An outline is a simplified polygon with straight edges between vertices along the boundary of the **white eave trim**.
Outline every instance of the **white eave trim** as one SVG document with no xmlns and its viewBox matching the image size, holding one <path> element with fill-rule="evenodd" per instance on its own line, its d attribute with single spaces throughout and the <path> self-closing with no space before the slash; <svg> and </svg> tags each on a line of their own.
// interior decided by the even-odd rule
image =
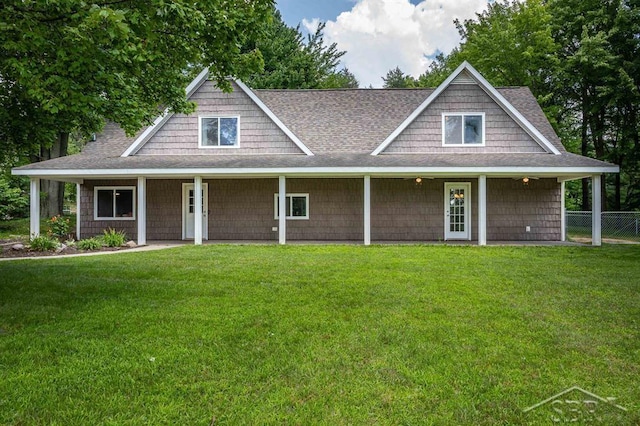
<svg viewBox="0 0 640 426">
<path fill-rule="evenodd" d="M 43 178 L 55 176 L 86 179 L 100 177 L 134 178 L 138 176 L 153 177 L 184 177 L 200 175 L 204 177 L 227 176 L 251 176 L 276 177 L 282 175 L 289 175 L 318 177 L 325 176 L 406 176 L 417 175 L 438 177 L 438 175 L 447 176 L 456 175 L 462 177 L 472 177 L 482 175 L 489 177 L 512 176 L 521 176 L 526 175 L 542 177 L 560 177 L 566 179 L 578 176 L 619 172 L 619 166 L 585 167 L 530 167 L 513 166 L 509 167 L 305 167 L 283 168 L 188 168 L 154 169 L 95 169 L 87 170 L 77 169 L 55 170 L 13 170 L 13 175 L 20 175 Z"/>
<path fill-rule="evenodd" d="M 245 94 L 251 98 L 254 102 L 276 125 L 308 156 L 314 156 L 313 152 L 284 124 L 260 99 L 249 87 L 239 80 L 234 80 L 237 85 L 243 90 Z"/>
<path fill-rule="evenodd" d="M 381 153 L 424 111 L 453 81 L 457 77 L 465 70 L 471 75 L 485 92 L 499 105 L 543 148 L 549 152 L 559 156 L 561 152 L 546 138 L 510 103 L 476 70 L 465 60 L 447 79 L 436 88 L 420 106 L 409 115 L 406 120 L 388 136 L 371 154 L 375 156 Z"/>
<path fill-rule="evenodd" d="M 120 157 L 127 157 L 134 154 L 159 130 L 173 115 L 168 109 L 165 109 L 163 113 L 154 120 L 153 124 L 146 129 L 124 152 Z M 205 68 L 200 73 L 187 87 L 185 90 L 186 98 L 189 99 L 202 84 L 206 81 L 209 74 L 209 69 Z"/>
<path fill-rule="evenodd" d="M 310 156 L 314 155 L 312 151 L 268 108 L 257 96 L 251 89 L 239 80 L 234 80 L 244 93 L 251 98 L 254 103 L 286 134 L 306 155 Z M 166 110 L 158 117 L 157 117 L 153 124 L 146 129 L 127 149 L 120 157 L 127 157 L 134 154 L 174 115 Z M 185 89 L 187 100 L 193 95 L 207 79 L 209 75 L 209 69 L 205 68 Z"/>
</svg>

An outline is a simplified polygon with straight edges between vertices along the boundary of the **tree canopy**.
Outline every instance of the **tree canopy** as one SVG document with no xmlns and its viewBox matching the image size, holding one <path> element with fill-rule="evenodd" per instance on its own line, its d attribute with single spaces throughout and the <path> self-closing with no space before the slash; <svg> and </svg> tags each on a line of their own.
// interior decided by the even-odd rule
<svg viewBox="0 0 640 426">
<path fill-rule="evenodd" d="M 456 23 L 463 42 L 448 55 L 439 55 L 431 66 L 417 81 L 417 85 L 434 87 L 439 84 L 464 60 L 470 61 L 493 85 L 520 85 L 530 87 L 568 150 L 621 165 L 621 173 L 603 180 L 604 207 L 616 209 L 640 209 L 640 126 L 638 114 L 640 107 L 640 6 L 636 0 L 524 0 L 495 2 L 473 19 Z M 584 179 L 581 192 L 572 194 L 582 209 L 589 209 L 589 181 Z M 606 192 L 607 187 L 612 187 L 613 191 Z"/>
<path fill-rule="evenodd" d="M 294 28 L 287 25 L 282 19 L 280 12 L 273 8 L 272 17 L 265 29 L 263 36 L 244 48 L 248 51 L 259 50 L 264 60 L 264 68 L 251 75 L 245 82 L 254 88 L 271 89 L 304 89 L 358 87 L 358 83 L 354 75 L 347 68 L 339 69 L 340 59 L 346 52 L 337 50 L 336 43 L 326 44 L 324 38 L 325 23 L 320 23 L 314 33 L 310 34 L 305 38 L 298 25 Z"/>
<path fill-rule="evenodd" d="M 260 69 L 262 61 L 259 51 L 241 49 L 262 35 L 264 24 L 271 12 L 273 0 L 221 0 L 168 2 L 164 0 L 121 0 L 90 3 L 80 0 L 4 0 L 0 9 L 0 136 L 6 161 L 13 162 L 17 156 L 30 156 L 32 161 L 66 155 L 66 145 L 69 133 L 78 130 L 85 133 L 98 132 L 106 119 L 118 123 L 131 135 L 155 118 L 162 107 L 178 112 L 190 112 L 194 106 L 185 99 L 184 89 L 194 75 L 188 70 L 208 66 L 212 76 L 221 88 L 229 88 L 228 76 L 246 77 Z"/>
<path fill-rule="evenodd" d="M 403 88 L 414 87 L 416 83 L 415 79 L 409 75 L 405 74 L 397 65 L 395 68 L 388 71 L 386 75 L 382 78 L 384 82 L 383 88 Z"/>
</svg>

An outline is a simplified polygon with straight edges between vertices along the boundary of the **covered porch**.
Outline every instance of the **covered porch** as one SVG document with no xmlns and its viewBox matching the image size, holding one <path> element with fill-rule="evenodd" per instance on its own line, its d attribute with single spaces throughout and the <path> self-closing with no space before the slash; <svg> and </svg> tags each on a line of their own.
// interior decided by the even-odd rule
<svg viewBox="0 0 640 426">
<path fill-rule="evenodd" d="M 353 242 L 366 245 L 374 243 L 394 243 L 464 242 L 481 245 L 523 242 L 548 243 L 565 241 L 564 182 L 585 176 L 551 176 L 540 173 L 524 176 L 520 174 L 438 174 L 419 171 L 412 173 L 358 174 L 354 173 L 326 176 L 302 174 L 286 174 L 254 176 L 224 176 L 204 174 L 193 176 L 137 176 L 99 177 L 104 187 L 126 186 L 135 200 L 131 214 L 116 221 L 93 221 L 101 225 L 123 225 L 139 245 L 146 245 L 148 241 L 185 240 L 197 245 L 207 241 L 258 241 L 284 244 L 296 242 L 332 241 Z M 92 200 L 82 197 L 93 180 L 75 179 L 78 191 L 76 236 L 82 238 L 92 231 L 86 226 L 95 214 Z M 592 245 L 601 246 L 601 175 L 592 175 Z M 31 212 L 30 231 L 32 235 L 39 235 L 39 195 L 40 177 L 31 177 Z M 531 222 L 549 215 L 559 223 L 559 231 L 546 236 L 533 234 L 541 227 Z M 558 207 L 545 206 L 542 192 L 533 192 L 543 182 L 555 192 L 554 185 L 558 187 Z M 236 203 L 243 192 L 256 194 L 253 200 L 249 197 L 241 204 Z M 292 212 L 306 194 L 304 212 Z M 186 213 L 192 215 L 192 225 L 188 230 L 185 224 Z M 165 189 L 160 182 L 172 182 L 173 191 Z M 241 181 L 246 183 L 235 188 L 232 184 Z M 192 196 L 199 193 L 206 194 L 203 198 Z M 171 229 L 166 233 L 160 233 L 158 229 Z"/>
</svg>

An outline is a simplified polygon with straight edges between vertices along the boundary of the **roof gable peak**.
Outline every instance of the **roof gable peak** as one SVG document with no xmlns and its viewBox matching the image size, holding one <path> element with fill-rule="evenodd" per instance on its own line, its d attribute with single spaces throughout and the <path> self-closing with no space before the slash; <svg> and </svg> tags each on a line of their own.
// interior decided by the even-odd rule
<svg viewBox="0 0 640 426">
<path fill-rule="evenodd" d="M 238 79 L 233 79 L 237 86 L 291 139 L 291 141 L 300 148 L 307 156 L 314 156 L 313 152 L 277 117 L 255 94 L 252 90 Z M 131 145 L 122 153 L 121 157 L 127 157 L 136 154 L 168 121 L 175 114 L 166 109 L 145 131 L 141 133 Z M 209 69 L 205 67 L 198 75 L 185 89 L 185 94 L 187 99 L 191 98 L 198 89 L 207 81 L 209 74 Z"/>
<path fill-rule="evenodd" d="M 509 102 L 470 64 L 466 60 L 454 71 L 427 97 L 423 103 L 419 106 L 370 154 L 375 156 L 381 153 L 419 116 L 424 112 L 429 105 L 443 93 L 446 88 L 453 84 L 477 84 L 519 125 L 544 149 L 548 152 L 557 155 L 561 154 L 559 150 L 544 136 Z"/>
</svg>

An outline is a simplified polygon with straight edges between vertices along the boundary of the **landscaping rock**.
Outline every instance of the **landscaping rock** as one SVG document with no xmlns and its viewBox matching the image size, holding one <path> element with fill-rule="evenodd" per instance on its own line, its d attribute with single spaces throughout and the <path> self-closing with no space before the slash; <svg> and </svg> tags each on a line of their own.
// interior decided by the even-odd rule
<svg viewBox="0 0 640 426">
<path fill-rule="evenodd" d="M 128 248 L 133 248 L 137 247 L 137 244 L 133 241 L 131 240 L 127 242 L 122 246 L 124 246 Z"/>
<path fill-rule="evenodd" d="M 25 246 L 23 244 L 19 243 L 15 244 L 12 247 L 13 250 L 20 251 L 25 249 Z"/>
<path fill-rule="evenodd" d="M 63 253 L 67 248 L 68 247 L 64 244 L 61 244 L 61 246 L 57 248 L 56 247 L 55 253 L 60 254 L 58 253 Z"/>
</svg>

